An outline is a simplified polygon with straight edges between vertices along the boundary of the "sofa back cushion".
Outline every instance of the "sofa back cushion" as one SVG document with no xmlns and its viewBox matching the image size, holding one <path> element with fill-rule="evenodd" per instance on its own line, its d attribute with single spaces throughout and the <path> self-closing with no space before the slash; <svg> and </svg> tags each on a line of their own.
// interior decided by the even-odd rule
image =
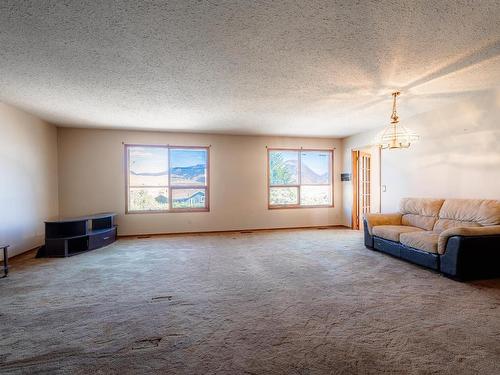
<svg viewBox="0 0 500 375">
<path fill-rule="evenodd" d="M 439 213 L 439 218 L 436 222 L 433 230 L 439 232 L 452 228 L 459 227 L 472 227 L 496 225 L 500 224 L 500 200 L 459 199 L 447 199 L 443 204 Z"/>
<path fill-rule="evenodd" d="M 443 199 L 421 198 L 402 198 L 400 205 L 400 211 L 402 214 L 402 224 L 417 227 L 426 230 L 432 230 L 438 217 L 442 205 L 444 201 Z"/>
<path fill-rule="evenodd" d="M 406 214 L 402 216 L 402 224 L 404 225 L 416 227 L 429 231 L 433 229 L 433 227 L 435 224 L 437 217 L 417 215 L 413 214 Z"/>
</svg>

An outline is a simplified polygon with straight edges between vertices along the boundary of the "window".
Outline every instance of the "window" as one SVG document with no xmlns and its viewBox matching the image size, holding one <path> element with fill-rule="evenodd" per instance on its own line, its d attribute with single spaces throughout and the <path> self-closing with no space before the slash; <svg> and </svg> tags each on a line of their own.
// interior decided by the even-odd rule
<svg viewBox="0 0 500 375">
<path fill-rule="evenodd" d="M 127 213 L 182 211 L 208 211 L 209 149 L 205 147 L 144 146 L 136 145 L 125 145 L 127 173 Z"/>
<path fill-rule="evenodd" d="M 295 150 L 285 149 L 268 149 L 269 193 L 269 208 L 302 207 L 327 207 L 333 205 L 333 199 L 332 195 L 333 187 L 332 180 L 333 150 L 311 150 L 299 149 Z"/>
</svg>

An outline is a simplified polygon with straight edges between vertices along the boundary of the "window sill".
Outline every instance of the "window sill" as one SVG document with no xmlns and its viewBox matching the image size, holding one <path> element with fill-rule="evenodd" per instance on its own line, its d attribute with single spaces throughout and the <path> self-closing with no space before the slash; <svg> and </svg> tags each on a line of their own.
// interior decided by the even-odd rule
<svg viewBox="0 0 500 375">
<path fill-rule="evenodd" d="M 320 208 L 332 208 L 336 207 L 332 204 L 333 205 L 317 205 L 311 206 L 313 205 L 305 206 L 296 205 L 284 206 L 268 206 L 268 210 L 285 209 L 301 209 Z"/>
<path fill-rule="evenodd" d="M 210 212 L 210 208 L 194 208 L 192 209 L 179 209 L 165 210 L 135 211 L 127 211 L 126 210 L 125 215 L 129 215 L 129 214 L 133 215 L 138 214 L 160 214 L 179 213 L 183 213 L 204 212 Z"/>
</svg>

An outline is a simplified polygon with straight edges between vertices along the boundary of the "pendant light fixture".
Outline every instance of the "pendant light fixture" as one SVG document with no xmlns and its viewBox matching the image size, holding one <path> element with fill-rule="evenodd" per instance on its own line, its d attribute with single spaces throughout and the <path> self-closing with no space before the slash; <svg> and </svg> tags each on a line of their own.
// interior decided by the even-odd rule
<svg viewBox="0 0 500 375">
<path fill-rule="evenodd" d="M 392 92 L 393 100 L 393 107 L 391 117 L 391 122 L 379 135 L 376 143 L 380 148 L 385 149 L 397 149 L 406 148 L 410 147 L 411 143 L 419 139 L 419 136 L 416 134 L 411 132 L 399 123 L 399 116 L 397 115 L 396 104 L 396 98 L 400 95 L 400 91 Z"/>
</svg>

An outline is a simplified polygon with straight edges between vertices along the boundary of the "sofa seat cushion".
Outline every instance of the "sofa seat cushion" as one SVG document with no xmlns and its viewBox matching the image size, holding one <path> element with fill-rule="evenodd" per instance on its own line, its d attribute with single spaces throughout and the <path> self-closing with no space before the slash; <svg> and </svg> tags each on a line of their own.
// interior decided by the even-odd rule
<svg viewBox="0 0 500 375">
<path fill-rule="evenodd" d="M 434 232 L 430 231 L 421 231 L 417 232 L 402 233 L 400 236 L 400 242 L 404 245 L 413 248 L 421 250 L 432 253 L 438 253 L 438 245 L 439 233 Z"/>
<path fill-rule="evenodd" d="M 373 227 L 373 235 L 378 237 L 397 242 L 399 242 L 401 233 L 415 232 L 419 231 L 423 231 L 423 229 L 415 227 L 402 225 L 382 225 Z"/>
</svg>

